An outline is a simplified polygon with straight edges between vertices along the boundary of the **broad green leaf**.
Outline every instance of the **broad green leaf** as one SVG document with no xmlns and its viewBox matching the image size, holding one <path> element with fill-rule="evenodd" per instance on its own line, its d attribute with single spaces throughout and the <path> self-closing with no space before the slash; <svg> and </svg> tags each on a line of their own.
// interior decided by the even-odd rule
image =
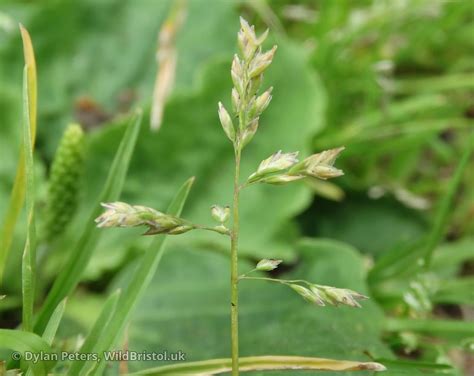
<svg viewBox="0 0 474 376">
<path fill-rule="evenodd" d="M 42 352 L 48 354 L 52 353 L 52 350 L 46 341 L 33 333 L 15 330 L 4 329 L 0 329 L 0 348 L 13 350 L 20 353 L 21 357 L 23 357 L 25 352 L 28 352 L 38 354 Z M 52 368 L 55 362 L 49 361 L 42 361 L 38 362 L 27 362 L 37 376 L 47 375 L 47 371 Z M 11 359 L 4 359 L 5 361 Z"/>
<path fill-rule="evenodd" d="M 129 349 L 139 351 L 165 348 L 169 353 L 180 350 L 186 354 L 186 362 L 230 356 L 229 333 L 229 263 L 227 258 L 212 253 L 197 251 L 189 247 L 183 248 L 176 245 L 170 249 L 150 287 L 139 304 L 131 322 L 129 334 Z M 383 322 L 382 314 L 373 301 L 364 302 L 362 309 L 319 307 L 306 303 L 287 288 L 258 281 L 242 281 L 240 287 L 240 345 L 242 356 L 279 355 L 309 356 L 360 361 L 371 361 L 364 354 L 365 350 L 375 357 L 391 357 L 390 352 L 379 339 Z M 298 250 L 302 256 L 301 261 L 294 270 L 281 276 L 283 278 L 302 278 L 318 283 L 350 288 L 363 293 L 367 293 L 364 279 L 363 260 L 354 249 L 341 243 L 326 240 L 314 241 L 307 240 L 299 245 Z M 150 362 L 130 364 L 131 370 L 138 370 L 164 364 Z M 254 266 L 242 262 L 241 271 L 249 270 Z M 277 372 L 270 375 L 284 375 Z"/>
<path fill-rule="evenodd" d="M 396 247 L 415 240 L 422 236 L 426 228 L 426 222 L 417 211 L 406 208 L 401 204 L 393 200 L 385 198 L 377 200 L 371 200 L 364 195 L 348 194 L 347 198 L 340 203 L 320 200 L 317 207 L 318 216 L 315 218 L 312 211 L 302 216 L 302 222 L 308 233 L 320 237 L 336 239 L 351 244 L 364 252 L 370 253 L 378 259 Z"/>
<path fill-rule="evenodd" d="M 225 358 L 230 355 L 229 302 L 229 263 L 226 257 L 175 244 L 163 260 L 158 273 L 137 308 L 131 322 L 129 334 L 129 350 L 137 351 L 165 349 L 170 353 L 181 351 L 185 354 L 186 362 L 217 358 Z M 320 307 L 304 302 L 286 287 L 259 281 L 243 281 L 240 285 L 240 345 L 242 356 L 282 355 L 319 357 L 360 361 L 369 361 L 373 359 L 393 359 L 391 352 L 381 341 L 382 332 L 385 328 L 383 314 L 373 300 L 363 301 L 361 310 L 348 307 Z M 308 239 L 299 243 L 298 248 L 301 258 L 298 264 L 288 272 L 278 276 L 287 279 L 304 279 L 317 283 L 349 288 L 370 296 L 365 285 L 365 274 L 363 258 L 351 247 L 337 241 Z M 162 361 L 129 364 L 132 372 L 165 365 Z M 410 375 L 424 375 L 427 368 L 414 362 L 409 366 Z M 241 262 L 240 272 L 252 269 L 254 265 Z M 275 371 L 262 373 L 262 375 L 282 376 L 289 373 Z M 129 271 L 125 269 L 120 284 L 127 282 Z M 322 375 L 347 375 L 352 373 L 322 372 Z M 393 372 L 389 366 L 386 375 L 398 375 L 397 367 Z M 440 369 L 428 367 L 428 371 L 435 373 Z"/>
<path fill-rule="evenodd" d="M 35 326 L 35 332 L 42 333 L 46 325 L 47 321 L 59 302 L 66 297 L 72 292 L 79 282 L 95 248 L 100 235 L 100 230 L 96 228 L 94 220 L 99 214 L 101 210 L 100 203 L 114 201 L 119 198 L 125 179 L 132 154 L 134 150 L 142 118 L 141 111 L 137 111 L 130 119 L 127 127 L 108 173 L 106 182 L 98 199 L 93 201 L 93 206 L 90 215 L 85 223 L 84 228 L 79 241 L 72 250 L 65 266 L 63 267 L 46 299 L 38 316 Z"/>
<path fill-rule="evenodd" d="M 87 97 L 105 113 L 113 115 L 120 114 L 126 106 L 140 99 L 141 104 L 150 102 L 157 68 L 156 53 L 158 32 L 168 13 L 171 0 L 158 1 L 140 0 L 125 2 L 118 0 L 99 1 L 89 0 L 71 3 L 66 3 L 46 0 L 40 3 L 21 3 L 5 4 L 2 10 L 17 22 L 24 22 L 38 41 L 36 50 L 39 66 L 41 108 L 39 108 L 39 120 L 47 123 L 49 128 L 40 130 L 40 135 L 44 142 L 43 149 L 48 156 L 52 156 L 63 129 L 70 122 L 72 106 L 81 113 L 80 98 Z M 239 18 L 234 13 L 235 3 L 231 1 L 216 1 L 210 13 L 206 0 L 186 0 L 187 17 L 177 39 L 178 56 L 175 91 L 180 92 L 192 89 L 195 79 L 203 64 L 219 54 L 232 55 Z M 6 88 L 21 79 L 21 75 L 15 74 L 17 66 L 21 66 L 21 56 L 12 43 L 13 37 L 7 34 L 5 43 L 0 43 L 0 80 Z M 115 18 L 115 22 L 108 22 L 111 13 Z M 55 27 L 50 28 L 53 19 Z M 89 114 L 86 109 L 82 114 Z M 81 123 L 82 117 L 76 121 Z"/>
</svg>

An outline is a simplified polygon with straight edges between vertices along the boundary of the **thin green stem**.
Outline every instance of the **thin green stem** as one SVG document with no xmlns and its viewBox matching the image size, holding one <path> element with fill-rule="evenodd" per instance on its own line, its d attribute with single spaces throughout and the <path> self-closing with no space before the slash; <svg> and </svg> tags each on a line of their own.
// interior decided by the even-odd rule
<svg viewBox="0 0 474 376">
<path fill-rule="evenodd" d="M 210 231 L 218 233 L 222 235 L 226 235 L 230 237 L 231 233 L 228 229 L 226 232 L 224 232 L 214 227 L 202 225 L 194 224 L 192 226 L 196 229 Z"/>
<path fill-rule="evenodd" d="M 252 280 L 260 280 L 265 281 L 274 282 L 282 284 L 297 283 L 301 283 L 309 285 L 313 285 L 307 281 L 303 280 L 285 280 L 272 278 L 266 277 L 249 277 L 245 275 L 239 276 L 239 280 L 245 280 L 243 279 Z"/>
<path fill-rule="evenodd" d="M 237 146 L 235 149 L 235 170 L 234 181 L 233 204 L 233 224 L 231 236 L 231 346 L 232 368 L 232 376 L 239 376 L 239 351 L 238 328 L 238 283 L 239 279 L 238 272 L 238 248 L 239 226 L 239 185 L 240 169 L 241 149 Z"/>
<path fill-rule="evenodd" d="M 258 268 L 255 268 L 239 276 L 239 280 L 244 278 L 248 276 L 250 274 L 258 270 L 256 269 Z"/>
</svg>

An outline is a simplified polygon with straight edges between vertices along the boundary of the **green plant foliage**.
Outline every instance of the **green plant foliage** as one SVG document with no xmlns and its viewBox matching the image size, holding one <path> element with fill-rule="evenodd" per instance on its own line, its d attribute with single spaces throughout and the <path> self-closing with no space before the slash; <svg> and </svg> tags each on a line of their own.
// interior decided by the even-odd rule
<svg viewBox="0 0 474 376">
<path fill-rule="evenodd" d="M 252 184 L 242 191 L 240 202 L 240 272 L 252 271 L 252 277 L 274 279 L 304 278 L 316 284 L 352 289 L 370 297 L 357 309 L 312 306 L 285 285 L 241 280 L 241 356 L 298 355 L 383 363 L 388 369 L 385 375 L 461 375 L 469 373 L 467 351 L 474 337 L 469 316 L 474 304 L 473 260 L 474 256 L 474 182 L 472 148 L 474 78 L 474 2 L 468 1 L 420 0 L 310 1 L 142 0 L 26 1 L 4 0 L 0 7 L 0 272 L 0 328 L 16 327 L 31 328 L 43 336 L 7 329 L 0 329 L 0 359 L 10 359 L 10 351 L 99 350 L 114 347 L 118 349 L 184 351 L 188 362 L 222 359 L 229 368 L 228 233 L 233 221 L 225 211 L 232 197 L 233 153 L 218 121 L 218 101 L 232 114 L 230 69 L 239 15 L 256 25 L 257 35 L 270 28 L 263 50 L 278 44 L 273 63 L 265 75 L 262 88 L 273 87 L 271 104 L 261 117 L 258 132 L 243 153 L 241 176 L 243 181 L 280 149 L 288 167 L 299 149 L 298 158 L 332 148 L 346 146 L 335 166 L 346 174 L 335 181 L 302 181 L 278 188 L 265 184 Z M 227 226 L 218 233 L 191 231 L 179 237 L 167 237 L 167 248 L 161 248 L 161 238 L 140 237 L 143 228 L 94 230 L 100 201 L 118 201 L 164 210 L 188 177 L 197 177 L 181 217 L 202 226 Z M 176 31 L 176 72 L 159 133 L 148 130 L 153 87 L 157 74 L 157 40 L 176 3 L 185 8 L 186 17 Z M 68 124 L 81 123 L 88 149 L 84 157 L 84 184 L 54 178 L 69 188 L 49 195 L 46 177 L 55 175 L 54 153 Z M 38 130 L 29 147 L 22 126 L 24 56 L 17 22 L 24 24 L 32 36 L 38 68 Z M 117 374 L 119 366 L 133 372 L 163 366 L 164 362 L 113 363 L 111 370 L 93 362 L 59 363 L 54 372 Z M 0 375 L 4 366 L 28 368 L 27 374 L 45 374 L 54 364 L 0 363 Z M 136 105 L 144 108 L 143 120 L 127 127 L 126 123 Z M 31 215 L 35 211 L 39 239 L 35 248 Z M 71 163 L 62 167 L 76 177 L 81 173 Z M 295 374 L 278 370 L 264 375 Z M 251 270 L 263 259 L 260 271 Z M 27 190 L 27 211 L 22 205 Z M 235 137 L 226 121 L 228 136 Z M 140 293 L 151 282 L 142 299 Z M 21 258 L 26 243 L 26 259 Z"/>
<path fill-rule="evenodd" d="M 228 280 L 227 261 L 224 257 L 194 250 L 182 250 L 172 247 L 163 262 L 161 272 L 154 280 L 132 318 L 129 335 L 129 345 L 131 349 L 149 349 L 166 348 L 170 351 L 181 350 L 187 354 L 187 361 L 192 361 L 227 356 L 229 334 L 228 327 Z M 241 341 L 242 356 L 254 355 L 279 354 L 311 356 L 317 354 L 322 357 L 363 360 L 363 351 L 367 351 L 374 357 L 390 357 L 390 351 L 380 342 L 379 337 L 383 322 L 383 314 L 373 301 L 364 301 L 362 309 L 319 307 L 304 302 L 286 287 L 243 281 L 241 285 Z M 305 278 L 319 283 L 350 288 L 363 293 L 367 291 L 364 279 L 363 261 L 356 250 L 341 243 L 326 240 L 308 241 L 299 244 L 298 249 L 302 256 L 301 266 L 281 277 L 290 278 Z M 134 365 L 140 369 L 151 367 L 150 362 Z M 242 264 L 242 269 L 250 267 Z M 150 327 L 158 329 L 150 332 Z"/>
<path fill-rule="evenodd" d="M 4 329 L 0 329 L 0 348 L 4 349 L 8 349 L 22 353 L 29 351 L 38 354 L 42 352 L 46 353 L 50 353 L 52 352 L 51 348 L 46 341 L 33 333 L 27 332 Z M 47 375 L 48 370 L 54 365 L 54 361 L 42 362 L 30 362 L 35 375 Z"/>
</svg>

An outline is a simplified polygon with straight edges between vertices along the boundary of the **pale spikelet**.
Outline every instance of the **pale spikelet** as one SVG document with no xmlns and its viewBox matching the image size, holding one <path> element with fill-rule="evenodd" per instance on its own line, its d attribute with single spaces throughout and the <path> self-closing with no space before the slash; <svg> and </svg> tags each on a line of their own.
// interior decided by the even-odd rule
<svg viewBox="0 0 474 376">
<path fill-rule="evenodd" d="M 218 105 L 218 113 L 221 124 L 227 136 L 231 141 L 235 141 L 235 131 L 233 123 L 231 118 L 229 114 L 221 102 L 219 102 Z"/>
<path fill-rule="evenodd" d="M 334 167 L 334 163 L 339 154 L 344 150 L 344 147 L 341 147 L 333 149 L 327 150 L 313 155 L 307 158 L 300 164 L 299 164 L 289 171 L 290 173 L 301 174 L 318 178 L 325 180 L 326 179 L 337 177 L 343 175 L 343 171 Z"/>
<path fill-rule="evenodd" d="M 240 96 L 238 92 L 235 88 L 232 88 L 232 92 L 231 96 L 232 102 L 232 108 L 235 114 L 238 111 L 240 107 Z"/>
<path fill-rule="evenodd" d="M 272 49 L 262 54 L 258 54 L 252 62 L 250 66 L 249 72 L 249 76 L 252 78 L 258 76 L 263 73 L 266 68 L 271 64 L 275 53 L 277 48 L 277 46 L 273 46 Z"/>
<path fill-rule="evenodd" d="M 300 180 L 304 178 L 304 176 L 298 175 L 289 175 L 283 174 L 281 175 L 276 175 L 267 177 L 260 180 L 259 181 L 259 182 L 269 184 L 277 185 L 281 185 L 295 181 Z"/>
<path fill-rule="evenodd" d="M 261 259 L 257 264 L 255 269 L 259 271 L 270 271 L 276 269 L 282 262 L 282 260 L 274 259 Z"/>
<path fill-rule="evenodd" d="M 148 228 L 144 235 L 149 235 L 165 233 L 170 234 L 180 234 L 188 231 L 194 228 L 179 218 L 165 214 L 154 209 L 148 207 L 137 205 L 132 205 L 122 202 L 115 202 L 111 203 L 104 203 L 100 204 L 107 210 L 95 220 L 98 228 L 109 227 L 126 227 L 147 226 Z"/>
<path fill-rule="evenodd" d="M 360 300 L 368 299 L 368 297 L 349 289 L 337 288 L 328 286 L 312 284 L 304 281 L 301 281 L 309 286 L 305 287 L 298 284 L 287 283 L 289 286 L 306 300 L 320 306 L 331 305 L 335 306 L 346 305 L 352 307 L 360 308 L 362 306 L 357 302 Z"/>
<path fill-rule="evenodd" d="M 222 110 L 223 106 L 219 104 L 219 117 L 226 133 L 233 142 L 235 147 L 241 150 L 252 140 L 258 128 L 258 119 L 260 115 L 267 107 L 271 99 L 271 88 L 261 95 L 257 97 L 257 93 L 262 83 L 264 70 L 271 64 L 277 46 L 266 52 L 262 52 L 261 46 L 268 35 L 268 29 L 259 37 L 256 35 L 254 27 L 249 25 L 245 19 L 240 19 L 241 27 L 237 37 L 240 55 L 234 55 L 231 67 L 231 75 L 234 86 L 231 97 L 232 101 L 232 108 L 235 116 L 239 121 L 238 127 L 231 127 L 236 132 L 232 133 L 229 120 L 232 119 L 227 112 Z"/>
<path fill-rule="evenodd" d="M 267 108 L 272 98 L 271 93 L 274 87 L 270 87 L 270 88 L 257 98 L 255 102 L 255 112 L 258 116 L 259 115 Z"/>
<path fill-rule="evenodd" d="M 240 147 L 243 148 L 252 140 L 258 129 L 259 122 L 259 118 L 258 117 L 254 119 L 253 119 L 250 123 L 243 131 L 240 138 Z"/>
<path fill-rule="evenodd" d="M 261 162 L 256 172 L 249 176 L 248 182 L 251 183 L 267 178 L 274 177 L 275 173 L 284 171 L 295 165 L 298 161 L 297 157 L 299 152 L 284 153 L 280 150 Z"/>
<path fill-rule="evenodd" d="M 311 290 L 318 293 L 326 303 L 336 306 L 343 305 L 359 308 L 361 307 L 357 300 L 363 300 L 368 299 L 368 297 L 356 292 L 349 289 L 330 287 L 332 286 L 312 285 Z"/>
<path fill-rule="evenodd" d="M 280 150 L 261 162 L 257 170 L 257 174 L 265 174 L 279 171 L 284 170 L 292 166 L 298 162 L 297 155 L 298 157 L 298 152 L 284 153 Z"/>
<path fill-rule="evenodd" d="M 222 206 L 217 205 L 213 205 L 211 208 L 211 215 L 214 220 L 222 224 L 226 222 L 229 218 L 230 214 L 230 210 L 229 206 L 222 207 Z"/>
</svg>

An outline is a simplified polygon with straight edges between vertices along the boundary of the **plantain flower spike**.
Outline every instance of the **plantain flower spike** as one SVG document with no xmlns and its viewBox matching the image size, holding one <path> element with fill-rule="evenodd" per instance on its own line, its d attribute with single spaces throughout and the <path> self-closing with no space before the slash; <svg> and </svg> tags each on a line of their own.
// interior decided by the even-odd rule
<svg viewBox="0 0 474 376">
<path fill-rule="evenodd" d="M 146 226 L 149 228 L 143 235 L 166 234 L 174 235 L 183 233 L 193 229 L 194 227 L 190 225 L 180 218 L 169 215 L 148 207 L 136 205 L 132 205 L 122 202 L 115 202 L 111 203 L 104 203 L 100 204 L 107 210 L 95 220 L 98 228 L 111 227 L 127 227 Z"/>
<path fill-rule="evenodd" d="M 62 137 L 54 158 L 51 168 L 45 214 L 45 237 L 47 241 L 51 241 L 58 236 L 62 234 L 72 219 L 75 213 L 79 199 L 79 195 L 84 166 L 85 146 L 85 135 L 79 124 L 70 124 L 66 129 Z"/>
</svg>

